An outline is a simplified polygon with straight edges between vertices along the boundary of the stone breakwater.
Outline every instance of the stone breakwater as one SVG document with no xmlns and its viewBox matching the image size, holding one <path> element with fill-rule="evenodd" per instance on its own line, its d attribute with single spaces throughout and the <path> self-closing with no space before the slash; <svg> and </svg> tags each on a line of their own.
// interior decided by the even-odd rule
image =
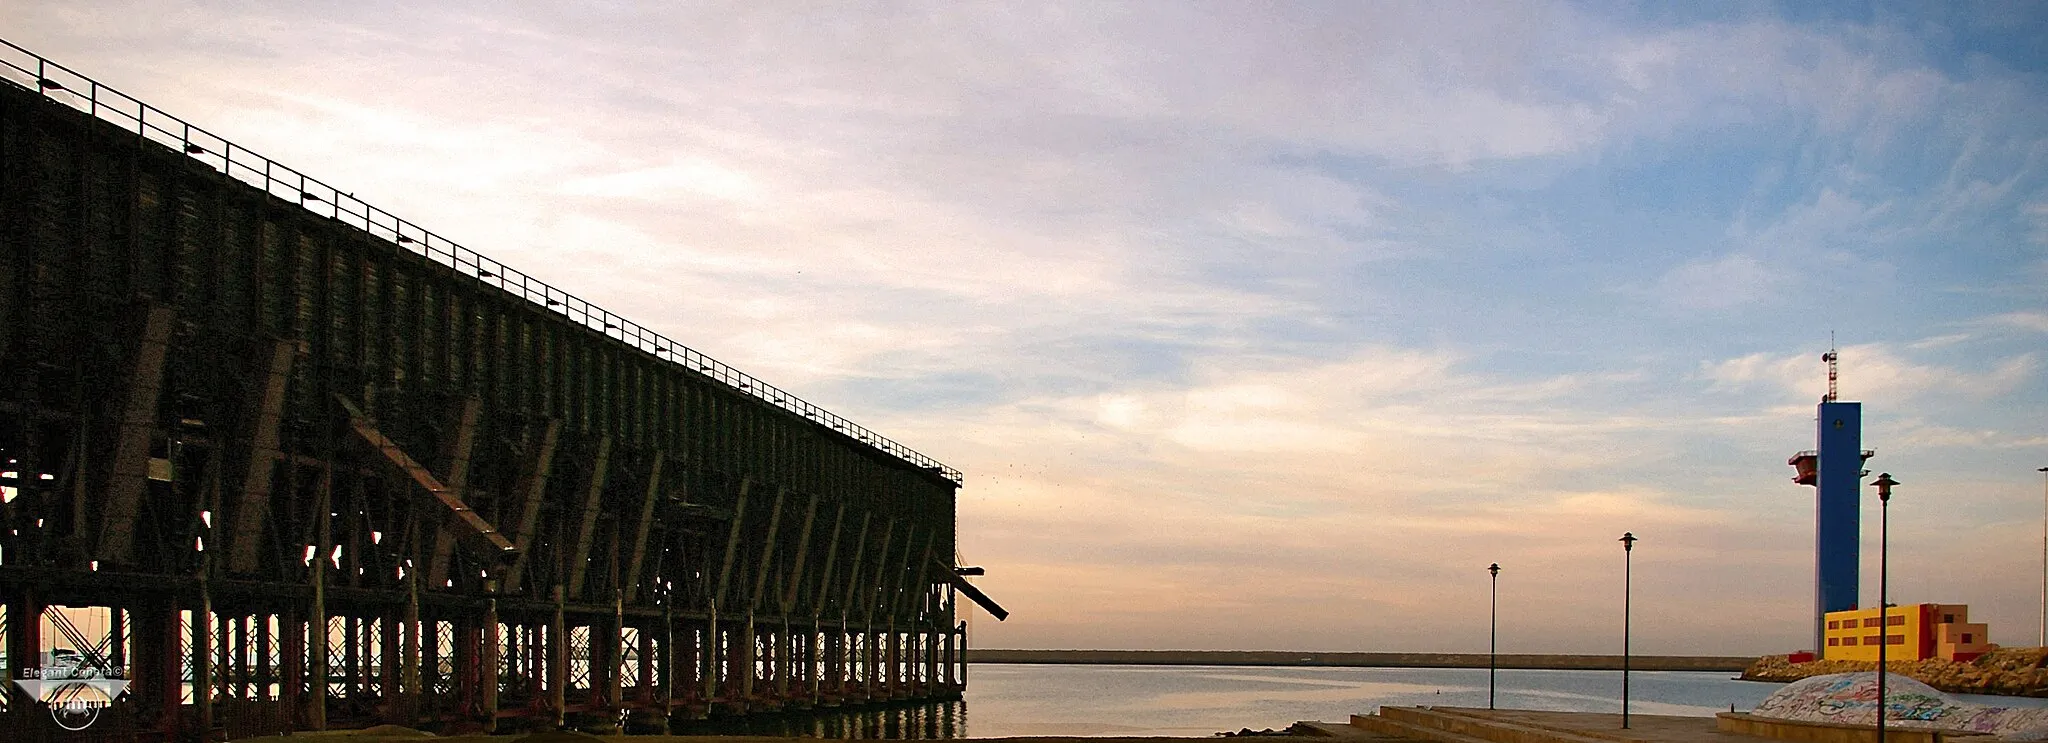
<svg viewBox="0 0 2048 743">
<path fill-rule="evenodd" d="M 1943 660 L 1895 661 L 1888 664 L 1892 673 L 1913 678 L 1943 692 L 2036 697 L 2048 698 L 2048 648 L 1998 648 L 1970 662 L 1956 662 Z M 1821 675 L 1876 670 L 1877 663 L 1868 661 L 1820 660 L 1797 664 L 1790 663 L 1785 654 L 1761 657 L 1742 672 L 1741 679 L 1774 682 L 1790 682 Z"/>
</svg>

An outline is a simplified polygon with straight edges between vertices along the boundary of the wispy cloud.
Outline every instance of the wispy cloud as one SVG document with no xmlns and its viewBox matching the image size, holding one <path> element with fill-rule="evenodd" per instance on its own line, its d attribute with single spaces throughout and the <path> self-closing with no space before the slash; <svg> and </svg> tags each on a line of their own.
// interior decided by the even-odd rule
<svg viewBox="0 0 2048 743">
<path fill-rule="evenodd" d="M 517 2 L 387 6 L 185 6 L 36 4 L 10 16 L 10 37 L 964 468 L 961 548 L 1018 618 L 977 628 L 979 645 L 1473 650 L 1485 563 L 1501 561 L 1523 591 L 1521 651 L 1599 650 L 1582 630 L 1586 602 L 1607 600 L 1614 536 L 1634 530 L 1665 635 L 1646 638 L 1652 653 L 1781 651 L 1805 640 L 1808 505 L 1781 462 L 1808 442 L 1826 329 L 1843 332 L 1844 394 L 1867 401 L 1870 436 L 1913 487 L 2004 493 L 1979 475 L 2048 449 L 2038 335 L 2047 330 L 2048 123 L 2040 81 L 1989 51 L 1957 47 L 1938 18 L 1860 23 L 1792 21 L 1758 9 L 1703 23 L 1576 5 L 1199 5 L 575 6 Z M 1946 527 L 1999 539 L 2005 512 L 1986 507 Z M 1940 598 L 1989 602 L 2005 593 L 1987 577 Z M 1992 603 L 1993 622 L 2017 622 L 2018 607 Z M 1929 545 L 1928 561 L 1964 553 Z"/>
</svg>

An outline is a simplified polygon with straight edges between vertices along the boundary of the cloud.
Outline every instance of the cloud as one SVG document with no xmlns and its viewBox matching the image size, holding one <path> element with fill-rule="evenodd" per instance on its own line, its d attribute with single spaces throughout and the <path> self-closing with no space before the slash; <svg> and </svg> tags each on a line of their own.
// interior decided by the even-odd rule
<svg viewBox="0 0 2048 743">
<path fill-rule="evenodd" d="M 1784 285 L 1784 273 L 1767 267 L 1752 256 L 1741 254 L 1728 254 L 1717 259 L 1693 261 L 1672 269 L 1657 282 L 1655 295 L 1659 300 L 1679 308 L 1697 310 L 1725 310 L 1738 307 L 1751 307 L 1772 297 Z"/>
<path fill-rule="evenodd" d="M 2027 353 L 1997 360 L 1987 368 L 1975 371 L 1935 364 L 1915 363 L 1887 344 L 1863 344 L 1840 349 L 1842 399 L 1882 398 L 1898 406 L 1920 396 L 1957 395 L 1980 399 L 1996 398 L 2036 379 L 2039 363 L 2035 354 Z M 1781 397 L 1818 399 L 1827 390 L 1823 365 L 1816 357 L 1758 352 L 1735 358 L 1702 363 L 1698 373 L 1715 388 L 1775 388 Z"/>
<path fill-rule="evenodd" d="M 1917 487 L 1961 487 L 1980 452 L 2041 445 L 2039 352 L 2020 341 L 2048 328 L 2038 291 L 2045 198 L 2040 95 L 2028 78 L 1990 63 L 1946 64 L 1938 35 L 1897 24 L 1801 24 L 1759 15 L 1730 22 L 1651 24 L 1577 5 L 1280 5 L 676 7 L 455 4 L 425 8 L 131 5 L 24 7 L 20 39 L 238 140 L 965 469 L 961 550 L 993 570 L 984 583 L 1019 616 L 976 637 L 981 645 L 1471 650 L 1489 561 L 1516 581 L 1527 651 L 1608 650 L 1585 631 L 1587 604 L 1616 598 L 1614 536 L 1637 532 L 1659 651 L 1762 652 L 1804 641 L 1810 507 L 1781 462 L 1803 443 L 1824 378 L 1809 336 L 1822 318 L 1855 335 L 1919 339 L 1844 348 L 1843 393 L 1914 411 L 1870 425 Z"/>
</svg>

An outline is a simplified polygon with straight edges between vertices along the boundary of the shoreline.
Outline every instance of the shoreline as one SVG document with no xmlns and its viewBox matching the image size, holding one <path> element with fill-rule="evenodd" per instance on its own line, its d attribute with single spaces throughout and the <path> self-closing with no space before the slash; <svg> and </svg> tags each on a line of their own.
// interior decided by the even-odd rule
<svg viewBox="0 0 2048 743">
<path fill-rule="evenodd" d="M 966 654 L 969 664 L 1177 665 L 1335 667 L 1488 669 L 1488 653 L 1429 653 L 1137 650 L 1049 650 L 969 649 Z M 1499 654 L 1494 668 L 1514 670 L 1622 670 L 1622 655 L 1541 654 Z M 1743 671 L 1757 660 L 1754 656 L 1657 656 L 1632 655 L 1628 660 L 1630 670 L 1653 671 Z"/>
</svg>

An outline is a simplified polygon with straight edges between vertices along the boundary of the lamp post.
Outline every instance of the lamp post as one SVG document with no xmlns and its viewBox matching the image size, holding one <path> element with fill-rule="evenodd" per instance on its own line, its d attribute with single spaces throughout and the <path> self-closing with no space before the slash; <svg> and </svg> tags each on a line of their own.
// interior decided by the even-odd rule
<svg viewBox="0 0 2048 743">
<path fill-rule="evenodd" d="M 1898 484 L 1888 473 L 1881 473 L 1874 483 L 1878 490 L 1881 507 L 1880 576 L 1880 593 L 1878 685 L 1876 716 L 1877 743 L 1884 743 L 1886 738 L 1887 686 L 1887 666 L 1890 635 L 1888 616 L 1888 505 L 1892 486 Z"/>
<path fill-rule="evenodd" d="M 1628 531 L 1619 540 L 1624 545 L 1625 559 L 1624 625 L 1623 669 L 1621 698 L 1622 704 L 1622 729 L 1629 729 L 1629 684 L 1630 662 L 1630 624 L 1632 589 L 1632 550 L 1634 542 L 1638 540 Z"/>
<path fill-rule="evenodd" d="M 2042 607 L 2039 646 L 2048 646 L 2048 467 L 2043 467 L 2036 470 L 2044 474 L 2044 505 L 2042 550 L 2043 568 L 2042 591 Z"/>
<path fill-rule="evenodd" d="M 1495 680 L 1497 664 L 1497 579 L 1501 568 L 1497 563 L 1489 564 L 1488 571 L 1491 577 L 1491 597 L 1489 643 L 1489 683 L 1488 706 L 1490 710 L 1495 708 Z"/>
</svg>

